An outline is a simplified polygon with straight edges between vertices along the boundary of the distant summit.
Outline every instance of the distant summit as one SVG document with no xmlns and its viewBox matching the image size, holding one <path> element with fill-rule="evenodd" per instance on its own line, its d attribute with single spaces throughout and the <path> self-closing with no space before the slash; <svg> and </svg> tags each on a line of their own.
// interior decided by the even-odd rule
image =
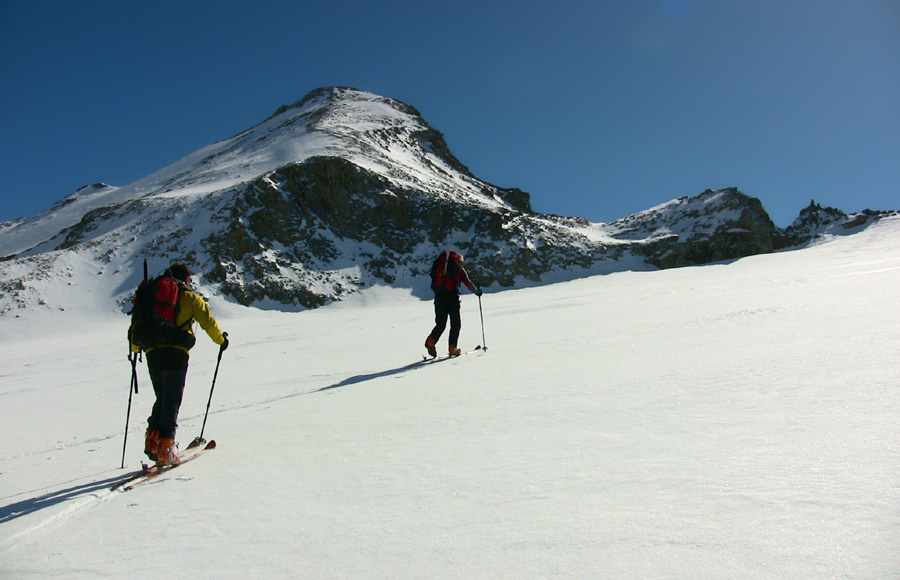
<svg viewBox="0 0 900 580">
<path fill-rule="evenodd" d="M 849 214 L 835 208 L 822 206 L 812 200 L 809 206 L 803 209 L 798 217 L 783 233 L 781 246 L 798 245 L 822 235 L 841 235 L 869 225 L 871 222 L 887 215 L 894 215 L 898 212 L 890 211 L 878 211 L 867 209 L 859 213 Z"/>
<path fill-rule="evenodd" d="M 316 307 L 375 285 L 392 285 L 426 293 L 428 265 L 438 250 L 451 246 L 465 254 L 477 282 L 485 287 L 504 288 L 629 269 L 667 268 L 727 260 L 802 244 L 818 234 L 849 232 L 881 217 L 879 211 L 850 215 L 810 207 L 785 232 L 776 228 L 758 200 L 731 188 L 685 197 L 610 223 L 534 213 L 527 193 L 481 181 L 453 155 L 440 132 L 430 126 L 412 106 L 349 87 L 319 88 L 293 104 L 281 107 L 265 121 L 230 138 L 208 146 L 132 184 L 118 188 L 99 183 L 79 189 L 39 215 L 0 224 L 0 314 L 49 307 L 44 297 L 73 268 L 97 269 L 97 305 L 124 303 L 137 282 L 143 257 L 162 268 L 174 259 L 190 263 L 203 290 L 248 305 L 275 309 Z"/>
</svg>

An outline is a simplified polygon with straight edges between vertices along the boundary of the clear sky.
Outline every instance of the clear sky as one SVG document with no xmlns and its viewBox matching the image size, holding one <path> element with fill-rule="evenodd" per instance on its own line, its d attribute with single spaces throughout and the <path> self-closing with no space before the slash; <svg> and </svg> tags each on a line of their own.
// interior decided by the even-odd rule
<svg viewBox="0 0 900 580">
<path fill-rule="evenodd" d="M 900 208 L 900 0 L 558 0 L 554 2 L 475 0 L 449 2 L 333 0 L 322 2 L 210 0 L 140 2 L 5 0 L 0 6 L 0 221 L 34 215 L 83 185 L 98 182 L 121 186 L 131 183 L 204 146 L 243 131 L 318 87 L 344 85 L 398 99 L 416 107 L 476 176 L 502 187 L 517 187 L 530 193 L 535 211 L 610 221 L 707 188 L 735 187 L 761 200 L 778 226 L 786 227 L 811 200 L 848 211 Z"/>
</svg>

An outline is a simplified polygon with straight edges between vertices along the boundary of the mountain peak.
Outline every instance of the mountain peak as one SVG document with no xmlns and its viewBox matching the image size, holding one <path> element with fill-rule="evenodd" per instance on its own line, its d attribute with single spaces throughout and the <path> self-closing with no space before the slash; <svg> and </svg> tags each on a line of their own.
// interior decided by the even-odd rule
<svg viewBox="0 0 900 580">
<path fill-rule="evenodd" d="M 414 107 L 397 100 L 381 96 L 352 87 L 338 86 L 332 87 L 322 87 L 311 91 L 301 99 L 290 105 L 282 105 L 270 118 L 276 117 L 292 110 L 318 106 L 325 106 L 332 107 L 344 104 L 374 102 L 385 104 L 411 116 L 421 117 L 420 113 Z"/>
<path fill-rule="evenodd" d="M 779 248 L 783 240 L 759 201 L 731 188 L 684 197 L 611 223 L 591 223 L 586 220 L 534 213 L 527 192 L 501 188 L 478 179 L 452 154 L 441 133 L 429 125 L 415 108 L 395 100 L 345 86 L 317 89 L 244 132 L 208 146 L 143 179 L 120 188 L 98 183 L 78 190 L 38 216 L 0 225 L 0 313 L 40 304 L 51 280 L 66 279 L 75 265 L 98 270 L 98 287 L 91 291 L 100 304 L 125 303 L 140 277 L 139 261 L 147 256 L 161 268 L 176 260 L 190 264 L 199 287 L 243 304 L 277 309 L 315 307 L 375 285 L 393 285 L 427 293 L 426 275 L 434 255 L 448 246 L 466 254 L 475 281 L 483 286 L 507 287 L 630 269 L 666 268 L 742 257 Z"/>
</svg>

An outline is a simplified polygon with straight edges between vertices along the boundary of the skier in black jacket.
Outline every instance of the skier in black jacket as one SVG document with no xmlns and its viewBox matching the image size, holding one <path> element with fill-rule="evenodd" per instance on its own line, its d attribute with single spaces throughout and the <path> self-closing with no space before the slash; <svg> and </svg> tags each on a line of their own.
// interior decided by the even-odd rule
<svg viewBox="0 0 900 580">
<path fill-rule="evenodd" d="M 461 327 L 459 286 L 461 282 L 473 293 L 478 296 L 482 295 L 481 289 L 473 284 L 463 266 L 464 261 L 462 255 L 449 250 L 444 250 L 433 263 L 431 271 L 431 286 L 434 294 L 435 325 L 425 342 L 425 346 L 430 356 L 437 357 L 436 344 L 446 327 L 447 319 L 450 319 L 449 347 L 448 351 L 450 356 L 459 356 L 462 352 L 456 347 Z"/>
</svg>

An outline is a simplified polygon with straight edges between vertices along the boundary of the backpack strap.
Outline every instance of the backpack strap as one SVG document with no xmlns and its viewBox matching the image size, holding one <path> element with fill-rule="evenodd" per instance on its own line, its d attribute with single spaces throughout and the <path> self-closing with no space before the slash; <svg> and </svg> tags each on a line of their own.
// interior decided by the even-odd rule
<svg viewBox="0 0 900 580">
<path fill-rule="evenodd" d="M 178 280 L 173 278 L 175 281 L 178 288 L 178 292 L 176 297 L 176 301 L 174 311 L 175 319 L 177 322 L 177 318 L 180 311 L 180 300 L 182 293 L 187 290 L 187 289 L 182 282 Z M 181 325 L 176 325 L 177 330 L 184 330 L 190 327 L 194 319 L 190 317 L 184 321 Z"/>
</svg>

